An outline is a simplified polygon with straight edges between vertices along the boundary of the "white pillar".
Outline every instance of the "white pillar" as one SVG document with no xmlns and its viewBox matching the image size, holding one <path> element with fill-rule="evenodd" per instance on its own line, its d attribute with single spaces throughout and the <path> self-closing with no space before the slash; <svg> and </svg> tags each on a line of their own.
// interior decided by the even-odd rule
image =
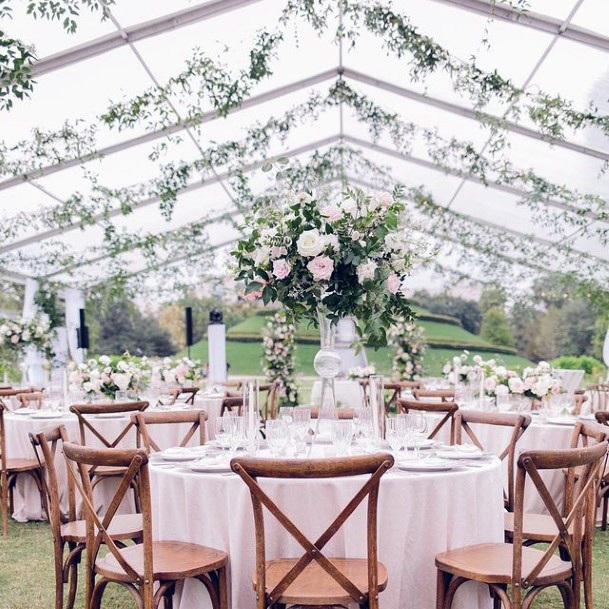
<svg viewBox="0 0 609 609">
<path fill-rule="evenodd" d="M 213 323 L 208 325 L 208 350 L 209 372 L 209 382 L 212 384 L 223 384 L 226 380 L 227 375 L 226 364 L 226 349 L 225 324 L 215 324 Z"/>
<path fill-rule="evenodd" d="M 28 346 L 25 351 L 25 358 L 23 362 L 23 370 L 24 374 L 23 383 L 37 387 L 41 387 L 45 386 L 44 358 L 42 353 L 32 346 Z M 38 289 L 38 281 L 31 278 L 26 278 L 22 317 L 26 321 L 32 321 L 40 312 L 34 300 Z"/>
</svg>

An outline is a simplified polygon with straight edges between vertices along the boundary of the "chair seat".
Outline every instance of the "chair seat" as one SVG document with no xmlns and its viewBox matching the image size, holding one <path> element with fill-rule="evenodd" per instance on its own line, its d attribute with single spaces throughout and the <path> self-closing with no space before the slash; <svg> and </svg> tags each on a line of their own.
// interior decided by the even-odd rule
<svg viewBox="0 0 609 609">
<path fill-rule="evenodd" d="M 175 581 L 207 573 L 227 565 L 228 555 L 222 551 L 192 543 L 176 541 L 154 541 L 152 547 L 154 572 L 153 577 L 155 581 L 161 580 Z M 110 552 L 102 558 L 98 558 L 95 564 L 95 572 L 113 581 L 132 581 L 131 577 L 127 575 L 114 556 Z M 142 578 L 144 574 L 144 545 L 134 545 L 119 550 L 122 556 Z"/>
<path fill-rule="evenodd" d="M 327 573 L 316 561 L 308 565 L 288 587 L 277 602 L 285 604 L 324 605 L 353 603 L 353 599 L 332 576 Z M 364 593 L 368 593 L 368 571 L 366 559 L 356 559 L 330 558 L 331 562 Z M 298 559 L 279 559 L 266 562 L 266 593 L 270 592 L 296 563 Z M 387 571 L 384 565 L 378 562 L 378 592 L 384 590 L 387 585 Z M 254 574 L 253 584 L 255 589 L 256 583 L 256 578 Z"/>
<path fill-rule="evenodd" d="M 40 466 L 37 460 L 33 459 L 17 458 L 16 459 L 8 458 L 6 461 L 7 466 L 7 470 L 9 474 L 22 472 L 32 471 L 40 469 Z"/>
<path fill-rule="evenodd" d="M 552 517 L 549 515 L 525 513 L 523 516 L 523 540 L 529 540 L 543 542 L 550 542 L 558 535 L 558 530 Z M 505 532 L 512 538 L 514 530 L 514 513 L 506 513 L 504 519 L 504 524 Z M 572 532 L 573 523 L 569 529 Z"/>
<path fill-rule="evenodd" d="M 488 543 L 469 546 L 452 550 L 436 555 L 435 561 L 436 567 L 447 573 L 486 583 L 508 584 L 512 583 L 513 545 L 506 543 Z M 541 585 L 555 583 L 570 577 L 572 570 L 571 562 L 561 560 L 558 556 L 553 555 L 534 582 L 536 586 Z M 544 551 L 524 546 L 522 550 L 522 573 L 525 578 L 543 556 Z"/>
<path fill-rule="evenodd" d="M 124 515 L 116 515 L 112 520 L 108 529 L 108 533 L 113 540 L 123 540 L 141 538 L 143 527 L 143 522 L 141 514 L 126 514 Z M 61 535 L 64 540 L 73 542 L 82 543 L 86 541 L 86 520 L 79 520 L 66 523 L 61 526 Z"/>
<path fill-rule="evenodd" d="M 109 466 L 95 466 L 92 470 L 92 475 L 96 477 L 110 477 L 121 476 L 125 474 L 126 468 L 117 467 Z"/>
</svg>

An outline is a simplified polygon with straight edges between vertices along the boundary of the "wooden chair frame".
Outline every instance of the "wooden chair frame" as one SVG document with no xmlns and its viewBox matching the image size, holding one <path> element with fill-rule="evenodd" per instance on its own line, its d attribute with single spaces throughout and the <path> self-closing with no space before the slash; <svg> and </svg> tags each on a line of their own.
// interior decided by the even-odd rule
<svg viewBox="0 0 609 609">
<path fill-rule="evenodd" d="M 415 400 L 419 401 L 423 398 L 431 398 L 438 399 L 444 402 L 454 402 L 455 398 L 455 391 L 452 389 L 442 389 L 436 390 L 418 389 L 414 389 L 413 392 L 413 396 Z"/>
<path fill-rule="evenodd" d="M 24 408 L 29 406 L 31 402 L 36 402 L 36 406 L 39 410 L 41 408 L 43 400 L 43 391 L 32 391 L 25 393 L 18 393 L 17 397 L 20 403 L 19 408 Z"/>
<path fill-rule="evenodd" d="M 474 445 L 482 450 L 486 450 L 479 440 L 471 426 L 473 424 L 506 427 L 512 428 L 512 433 L 507 445 L 498 456 L 501 461 L 507 460 L 508 473 L 507 494 L 504 489 L 504 505 L 509 512 L 513 512 L 514 504 L 515 464 L 516 445 L 530 424 L 531 416 L 527 414 L 517 414 L 464 410 L 459 409 L 455 414 L 455 444 L 463 444 L 463 431 L 467 435 Z"/>
<path fill-rule="evenodd" d="M 598 491 L 598 502 L 602 504 L 601 519 L 601 530 L 604 531 L 607 529 L 607 525 L 609 508 L 609 472 L 604 472 Z M 609 427 L 609 411 L 596 411 L 595 417 L 599 424 Z"/>
<path fill-rule="evenodd" d="M 270 607 L 283 607 L 282 595 L 310 563 L 315 561 L 361 608 L 378 609 L 378 592 L 377 515 L 379 482 L 382 476 L 393 466 L 394 460 L 390 454 L 381 453 L 377 455 L 340 458 L 331 461 L 319 459 L 296 460 L 292 459 L 272 460 L 256 458 L 236 458 L 231 461 L 231 467 L 243 480 L 250 490 L 254 512 L 256 543 L 256 608 L 263 609 Z M 337 516 L 319 538 L 312 543 L 259 485 L 258 478 L 297 478 L 312 479 L 356 476 L 369 475 L 368 479 L 348 504 Z M 367 591 L 361 590 L 325 556 L 322 550 L 367 496 Z M 270 592 L 266 591 L 266 560 L 264 512 L 263 508 L 267 509 L 290 535 L 301 545 L 305 552 Z"/>
<path fill-rule="evenodd" d="M 388 413 L 394 404 L 398 410 L 397 401 L 401 396 L 401 391 L 404 389 L 423 389 L 424 387 L 422 381 L 390 381 L 384 384 L 384 388 L 385 392 L 393 392 L 385 401 L 385 410 Z M 363 392 L 363 396 L 364 406 L 368 407 L 370 405 L 369 390 L 369 379 L 360 379 L 359 384 Z"/>
<path fill-rule="evenodd" d="M 236 412 L 237 416 L 241 416 L 243 412 L 244 404 L 244 399 L 242 395 L 238 397 L 234 396 L 228 397 L 223 398 L 220 414 L 219 416 L 222 417 L 227 412 Z"/>
<path fill-rule="evenodd" d="M 7 456 L 6 445 L 6 432 L 4 420 L 4 414 L 9 410 L 0 398 L 0 510 L 1 514 L 3 535 L 8 536 L 8 522 L 9 512 L 12 513 L 14 503 L 13 499 L 14 489 L 18 476 L 23 474 L 28 475 L 33 479 L 40 494 L 43 508 L 46 501 L 43 483 L 43 476 L 42 469 L 39 464 L 35 466 L 26 459 L 21 460 L 13 465 Z"/>
<path fill-rule="evenodd" d="M 85 609 L 100 609 L 104 591 L 109 583 L 115 583 L 125 588 L 136 601 L 138 609 L 155 609 L 163 599 L 166 607 L 171 607 L 176 580 L 155 579 L 159 586 L 154 592 L 155 576 L 153 562 L 152 517 L 148 456 L 143 449 L 126 450 L 114 449 L 93 449 L 68 442 L 63 445 L 66 459 L 75 463 L 80 475 L 80 482 L 71 466 L 68 471 L 82 499 L 87 523 L 86 555 L 87 559 L 86 598 Z M 127 492 L 134 486 L 139 489 L 142 509 L 143 527 L 142 539 L 143 569 L 142 574 L 127 560 L 108 531 L 114 517 Z M 93 488 L 89 476 L 89 469 L 97 466 L 106 466 L 123 469 L 124 475 L 103 518 L 99 517 L 92 501 Z M 205 573 L 185 574 L 183 579 L 191 576 L 203 583 L 210 595 L 214 609 L 228 609 L 226 586 L 225 560 L 217 568 Z M 111 579 L 103 575 L 96 579 L 97 571 L 96 563 L 102 544 L 106 546 L 129 579 Z"/>
<path fill-rule="evenodd" d="M 412 410 L 433 414 L 442 414 L 444 415 L 434 428 L 428 435 L 429 440 L 435 438 L 441 429 L 448 424 L 450 425 L 449 438 L 449 444 L 454 444 L 455 440 L 455 416 L 459 409 L 457 404 L 453 402 L 442 401 L 438 402 L 425 402 L 414 400 L 399 399 L 397 402 L 398 408 L 398 414 L 401 413 L 407 414 Z"/>
<path fill-rule="evenodd" d="M 184 403 L 190 405 L 194 404 L 195 397 L 199 390 L 199 387 L 195 386 L 191 387 L 181 387 L 177 386 L 171 390 L 171 394 L 173 397 L 171 404 L 175 404 L 182 395 L 189 396 L 185 399 Z"/>
<path fill-rule="evenodd" d="M 565 609 L 579 609 L 582 578 L 582 543 L 585 535 L 593 535 L 596 503 L 595 499 L 596 489 L 602 470 L 607 461 L 608 448 L 607 441 L 589 447 L 547 451 L 525 451 L 519 456 L 515 493 L 514 530 L 512 548 L 511 599 L 508 593 L 508 583 L 492 581 L 490 576 L 483 577 L 474 572 L 463 575 L 452 575 L 443 562 L 443 553 L 435 557 L 438 570 L 436 609 L 449 609 L 458 588 L 468 580 L 481 581 L 488 585 L 497 609 L 501 602 L 505 609 L 528 609 L 541 591 L 552 586 L 557 586 L 561 594 Z M 534 485 L 557 528 L 557 533 L 546 549 L 538 551 L 539 560 L 535 562 L 528 573 L 523 573 L 523 551 L 524 546 L 523 525 L 525 484 L 527 479 Z M 540 474 L 544 470 L 570 469 L 577 467 L 581 469 L 577 495 L 567 516 L 563 517 Z M 565 547 L 571 560 L 570 573 L 563 579 L 538 580 L 543 570 L 561 545 Z"/>
<path fill-rule="evenodd" d="M 609 383 L 600 383 L 598 384 L 592 384 L 587 386 L 587 390 L 590 394 L 591 405 L 590 403 L 591 412 L 604 411 L 609 410 Z"/>
<path fill-rule="evenodd" d="M 142 443 L 147 453 L 158 452 L 162 450 L 150 435 L 150 427 L 158 424 L 169 425 L 191 423 L 191 426 L 181 440 L 179 446 L 183 447 L 187 446 L 198 430 L 199 434 L 199 445 L 205 444 L 206 438 L 206 434 L 205 423 L 207 419 L 207 413 L 201 410 L 190 410 L 192 411 L 168 412 L 143 412 L 132 415 L 132 419 L 135 424 L 137 432 L 137 442 L 138 448 Z"/>
</svg>

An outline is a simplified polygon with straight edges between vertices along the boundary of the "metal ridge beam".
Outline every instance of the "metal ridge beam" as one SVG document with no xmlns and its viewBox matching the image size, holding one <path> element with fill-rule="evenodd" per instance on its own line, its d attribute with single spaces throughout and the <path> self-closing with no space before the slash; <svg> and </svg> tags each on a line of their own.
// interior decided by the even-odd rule
<svg viewBox="0 0 609 609">
<path fill-rule="evenodd" d="M 59 172 L 99 158 L 105 157 L 132 147 L 147 143 L 170 135 L 196 125 L 208 123 L 221 117 L 217 111 L 212 111 L 202 114 L 198 120 L 181 122 L 164 128 L 155 130 L 133 138 L 102 148 L 82 157 L 67 160 L 57 164 L 48 165 L 32 171 L 0 181 L 0 191 L 22 184 L 27 181 Z M 324 82 L 338 75 L 338 69 L 334 68 L 251 97 L 245 100 L 238 106 L 229 111 L 229 115 L 238 112 L 252 108 L 285 95 L 296 92 L 310 86 Z"/>
<path fill-rule="evenodd" d="M 69 231 L 93 225 L 93 222 L 122 215 L 121 210 L 117 208 L 105 213 L 101 213 L 94 216 L 91 224 L 84 225 L 80 222 L 72 223 L 62 227 L 47 230 L 0 247 L 0 254 L 24 247 L 65 233 Z M 337 143 L 341 137 L 337 134 L 290 150 L 281 156 L 293 157 L 330 144 Z M 229 177 L 229 172 L 212 176 L 207 179 L 192 183 L 180 191 L 178 195 L 196 190 L 211 184 L 217 183 Z M 161 197 L 155 196 L 144 200 L 132 206 L 133 211 L 159 202 Z M 258 161 L 244 167 L 243 170 L 247 173 L 262 167 L 266 161 Z"/>
<path fill-rule="evenodd" d="M 609 161 L 609 151 L 605 151 L 564 140 L 547 137 L 534 130 L 509 121 L 504 121 L 499 117 L 483 112 L 478 112 L 470 108 L 438 99 L 365 74 L 349 68 L 344 68 L 344 77 L 390 92 L 396 95 L 435 107 L 450 113 L 456 114 L 481 123 L 481 117 L 487 117 L 492 120 L 501 121 L 507 130 L 531 138 L 562 148 L 597 158 L 603 161 Z"/>
<path fill-rule="evenodd" d="M 31 68 L 32 76 L 37 77 L 91 58 L 134 42 L 162 34 L 197 22 L 206 20 L 230 11 L 236 10 L 262 0 L 213 0 L 184 10 L 168 14 L 155 19 L 125 28 L 126 38 L 118 31 L 89 41 L 43 58 L 34 63 Z"/>
<path fill-rule="evenodd" d="M 592 47 L 605 52 L 609 51 L 609 38 L 598 33 L 573 25 L 563 26 L 562 20 L 538 13 L 523 11 L 495 2 L 490 2 L 483 0 L 433 0 L 439 3 L 457 7 L 483 16 L 511 23 L 553 35 Z"/>
<path fill-rule="evenodd" d="M 344 140 L 356 145 L 408 162 L 411 162 L 418 165 L 472 182 L 482 185 L 489 188 L 498 190 L 521 197 L 529 193 L 525 191 L 508 185 L 493 182 L 485 183 L 478 177 L 470 175 L 464 175 L 458 171 L 449 169 L 438 165 L 431 161 L 400 152 L 353 136 L 345 135 Z M 551 199 L 545 199 L 543 204 L 565 211 L 576 213 L 580 213 L 579 208 Z M 589 211 L 586 215 L 594 220 L 605 223 L 609 223 L 609 219 L 602 218 L 597 214 Z"/>
</svg>

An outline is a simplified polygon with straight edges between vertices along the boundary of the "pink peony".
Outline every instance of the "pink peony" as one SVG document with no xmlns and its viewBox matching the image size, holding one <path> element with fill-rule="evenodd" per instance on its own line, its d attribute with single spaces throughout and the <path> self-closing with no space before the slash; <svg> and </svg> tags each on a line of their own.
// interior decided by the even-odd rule
<svg viewBox="0 0 609 609">
<path fill-rule="evenodd" d="M 393 274 L 388 277 L 387 281 L 387 285 L 388 289 L 392 294 L 396 294 L 400 290 L 401 282 L 400 278 L 397 275 Z"/>
<path fill-rule="evenodd" d="M 320 214 L 325 217 L 331 222 L 340 220 L 343 216 L 343 210 L 336 205 L 332 204 L 328 204 L 320 209 Z"/>
<path fill-rule="evenodd" d="M 16 344 L 19 343 L 19 336 L 15 334 L 11 337 L 11 342 L 12 344 Z"/>
<path fill-rule="evenodd" d="M 284 259 L 281 259 L 273 261 L 273 268 L 272 273 L 279 281 L 287 277 L 291 271 L 291 267 L 289 263 Z"/>
<path fill-rule="evenodd" d="M 334 268 L 334 264 L 331 258 L 327 256 L 317 256 L 307 263 L 307 267 L 312 274 L 315 281 L 321 281 L 330 279 Z"/>
</svg>

